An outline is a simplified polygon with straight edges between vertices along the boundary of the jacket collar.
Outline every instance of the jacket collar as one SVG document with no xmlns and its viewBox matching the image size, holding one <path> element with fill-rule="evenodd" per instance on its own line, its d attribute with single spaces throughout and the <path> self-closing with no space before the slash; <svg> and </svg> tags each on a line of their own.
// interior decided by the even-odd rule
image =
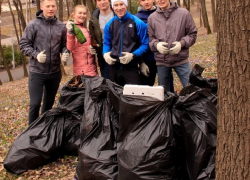
<svg viewBox="0 0 250 180">
<path fill-rule="evenodd" d="M 156 10 L 157 6 L 153 6 L 153 9 L 149 10 L 145 10 L 142 6 L 139 6 L 137 10 L 137 13 L 143 12 L 147 12 L 151 13 L 155 11 Z"/>
<path fill-rule="evenodd" d="M 117 15 L 115 15 L 115 17 L 116 19 L 122 22 L 125 22 L 128 18 L 129 20 L 129 18 L 131 14 L 127 11 L 125 15 L 120 19 L 120 17 L 119 19 Z"/>
<path fill-rule="evenodd" d="M 165 10 L 161 10 L 158 6 L 156 12 L 157 12 L 164 15 L 167 19 L 169 18 L 173 11 L 177 9 L 178 7 L 177 3 L 175 2 L 170 2 L 170 8 Z"/>
<path fill-rule="evenodd" d="M 45 18 L 44 14 L 43 16 L 43 11 L 42 10 L 38 10 L 36 13 L 36 17 L 39 18 L 40 18 L 48 22 L 55 21 L 57 20 L 57 17 L 55 16 L 51 18 Z"/>
</svg>

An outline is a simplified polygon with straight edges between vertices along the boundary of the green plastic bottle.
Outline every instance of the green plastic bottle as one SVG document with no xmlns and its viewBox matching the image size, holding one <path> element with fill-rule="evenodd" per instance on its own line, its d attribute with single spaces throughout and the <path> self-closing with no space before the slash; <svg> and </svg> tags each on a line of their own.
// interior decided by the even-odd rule
<svg viewBox="0 0 250 180">
<path fill-rule="evenodd" d="M 72 24 L 73 30 L 73 32 L 75 35 L 80 44 L 82 44 L 86 42 L 87 41 L 84 35 L 81 30 L 82 29 L 80 29 L 74 24 Z M 75 21 L 71 20 L 69 20 L 73 22 Z"/>
</svg>

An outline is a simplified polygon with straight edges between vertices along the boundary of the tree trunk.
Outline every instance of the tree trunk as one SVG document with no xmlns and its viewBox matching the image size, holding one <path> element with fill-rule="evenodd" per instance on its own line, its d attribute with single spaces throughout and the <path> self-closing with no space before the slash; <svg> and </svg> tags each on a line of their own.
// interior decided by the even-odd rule
<svg viewBox="0 0 250 180">
<path fill-rule="evenodd" d="M 201 0 L 202 13 L 204 26 L 205 26 L 207 30 L 207 34 L 211 34 L 212 33 L 211 30 L 208 19 L 207 13 L 205 0 Z"/>
<path fill-rule="evenodd" d="M 2 82 L 0 78 L 0 85 L 2 85 Z"/>
<path fill-rule="evenodd" d="M 215 5 L 215 0 L 211 0 L 212 13 L 213 25 L 213 32 L 216 32 L 217 30 L 216 14 L 215 8 L 216 10 Z"/>
<path fill-rule="evenodd" d="M 180 0 L 177 0 L 177 3 L 179 7 L 181 7 Z"/>
<path fill-rule="evenodd" d="M 68 17 L 66 18 L 69 19 L 70 15 L 69 3 L 68 0 L 66 0 L 67 13 Z"/>
<path fill-rule="evenodd" d="M 63 22 L 63 1 L 61 0 L 59 0 L 59 9 L 58 7 L 59 13 L 59 17 L 58 15 L 59 20 Z"/>
<path fill-rule="evenodd" d="M 194 0 L 191 0 L 191 4 L 194 5 Z"/>
<path fill-rule="evenodd" d="M 40 10 L 40 0 L 36 0 L 37 10 L 37 11 Z"/>
<path fill-rule="evenodd" d="M 15 30 L 16 36 L 18 43 L 19 45 L 20 41 L 17 28 L 16 25 L 14 14 L 13 12 L 10 4 L 10 0 L 8 0 L 8 3 L 12 17 L 13 21 L 13 25 Z M 21 58 L 20 56 L 23 65 L 24 77 L 28 77 L 28 73 L 25 60 L 27 58 L 23 55 L 21 55 Z M 21 30 L 21 27 L 19 23 L 20 36 L 20 38 L 22 34 Z"/>
<path fill-rule="evenodd" d="M 3 61 L 5 70 L 6 70 L 9 77 L 9 81 L 13 81 L 13 78 L 11 74 L 10 69 L 7 63 L 7 61 L 4 55 L 2 46 L 0 43 L 0 51 Z"/>
<path fill-rule="evenodd" d="M 90 13 L 91 15 L 93 11 L 94 11 L 95 7 L 95 6 L 92 0 L 87 0 L 86 3 L 86 5 Z"/>
<path fill-rule="evenodd" d="M 249 64 L 250 60 L 250 40 L 250 18 L 249 14 L 250 10 L 250 0 L 236 0 L 232 1 L 224 0 L 219 0 L 217 3 L 217 21 L 218 25 L 217 32 L 217 47 L 218 69 L 218 117 L 217 143 L 216 172 L 216 180 L 245 180 L 250 179 L 250 142 L 250 112 L 249 114 L 250 101 L 249 97 L 250 91 L 250 68 Z"/>
</svg>

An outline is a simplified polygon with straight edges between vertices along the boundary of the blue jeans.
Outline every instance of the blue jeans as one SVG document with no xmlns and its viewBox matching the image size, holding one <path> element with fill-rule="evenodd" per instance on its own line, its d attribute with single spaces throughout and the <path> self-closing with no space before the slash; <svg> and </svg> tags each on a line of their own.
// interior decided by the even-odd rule
<svg viewBox="0 0 250 180">
<path fill-rule="evenodd" d="M 170 91 L 170 77 L 171 69 L 174 69 L 178 76 L 181 82 L 183 87 L 184 87 L 188 84 L 189 80 L 189 76 L 191 72 L 191 70 L 189 64 L 190 63 L 186 63 L 175 67 L 157 66 L 158 78 L 158 83 L 159 85 L 163 85 L 165 89 L 165 91 Z"/>
<path fill-rule="evenodd" d="M 105 63 L 103 67 L 101 69 L 100 67 L 101 75 L 101 76 L 106 79 L 110 79 L 109 70 L 109 65 L 105 62 L 103 63 Z"/>
</svg>

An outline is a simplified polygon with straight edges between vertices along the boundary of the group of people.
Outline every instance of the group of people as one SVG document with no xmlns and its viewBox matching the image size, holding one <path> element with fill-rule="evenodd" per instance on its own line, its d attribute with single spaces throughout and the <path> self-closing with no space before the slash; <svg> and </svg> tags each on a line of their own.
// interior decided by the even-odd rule
<svg viewBox="0 0 250 180">
<path fill-rule="evenodd" d="M 174 91 L 173 85 L 172 68 L 176 72 L 183 86 L 188 85 L 189 75 L 191 71 L 188 60 L 189 52 L 189 48 L 195 43 L 197 35 L 197 30 L 194 22 L 190 14 L 186 9 L 178 7 L 177 3 L 168 0 L 138 0 L 140 4 L 137 14 L 133 15 L 127 11 L 128 4 L 127 0 L 95 0 L 97 8 L 94 11 L 89 21 L 89 30 L 84 26 L 87 16 L 87 8 L 83 5 L 79 5 L 75 6 L 72 14 L 73 21 L 68 21 L 66 26 L 56 18 L 57 2 L 54 0 L 41 0 L 41 5 L 40 10 L 36 14 L 36 19 L 32 20 L 27 26 L 20 41 L 20 48 L 22 53 L 30 57 L 29 66 L 29 92 L 30 98 L 29 121 L 29 125 L 38 118 L 42 99 L 43 97 L 43 102 L 41 114 L 52 108 L 61 79 L 60 60 L 65 61 L 69 59 L 69 50 L 71 51 L 73 59 L 73 69 L 74 75 L 79 75 L 98 76 L 97 67 L 95 57 L 97 57 L 100 70 L 101 76 L 114 82 L 122 86 L 129 84 L 148 85 L 153 86 L 155 82 L 156 73 L 158 73 L 158 84 L 163 85 L 166 91 Z M 82 44 L 77 40 L 73 31 L 73 26 L 77 26 L 81 30 L 87 41 Z M 157 7 L 153 4 L 156 1 Z"/>
</svg>

